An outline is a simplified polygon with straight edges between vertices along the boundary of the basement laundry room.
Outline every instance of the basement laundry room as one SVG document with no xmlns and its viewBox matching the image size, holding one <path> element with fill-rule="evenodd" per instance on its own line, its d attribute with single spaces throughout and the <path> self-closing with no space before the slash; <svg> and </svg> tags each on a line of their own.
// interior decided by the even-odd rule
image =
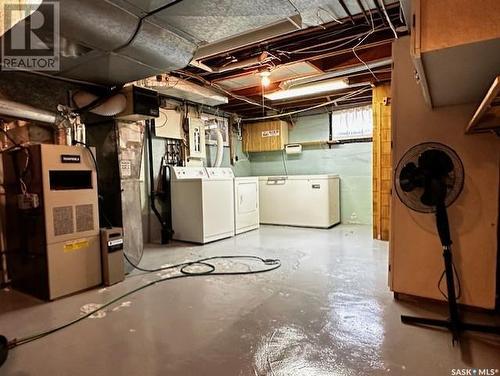
<svg viewBox="0 0 500 376">
<path fill-rule="evenodd" d="M 91 375 L 246 376 L 409 376 L 500 375 L 500 2 L 493 0 L 243 0 L 2 0 L 0 8 L 0 376 Z"/>
</svg>

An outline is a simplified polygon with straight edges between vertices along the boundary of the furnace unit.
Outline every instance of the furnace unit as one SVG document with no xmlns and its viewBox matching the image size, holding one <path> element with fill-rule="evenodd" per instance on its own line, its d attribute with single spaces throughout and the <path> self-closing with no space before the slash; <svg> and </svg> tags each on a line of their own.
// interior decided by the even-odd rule
<svg viewBox="0 0 500 376">
<path fill-rule="evenodd" d="M 98 216 L 97 176 L 90 152 L 82 147 L 55 145 L 32 145 L 27 148 L 4 154 L 4 164 L 7 220 L 6 226 L 8 271 L 13 287 L 43 299 L 50 300 L 101 284 L 101 261 Z"/>
</svg>

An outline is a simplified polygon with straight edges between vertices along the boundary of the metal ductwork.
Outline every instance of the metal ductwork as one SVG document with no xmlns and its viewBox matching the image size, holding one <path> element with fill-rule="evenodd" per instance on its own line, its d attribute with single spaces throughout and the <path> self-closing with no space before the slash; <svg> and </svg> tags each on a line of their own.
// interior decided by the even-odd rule
<svg viewBox="0 0 500 376">
<path fill-rule="evenodd" d="M 58 121 L 58 115 L 49 111 L 43 110 L 27 105 L 3 99 L 0 99 L 0 115 L 6 116 L 14 118 L 45 123 L 48 124 L 55 125 Z"/>
<path fill-rule="evenodd" d="M 51 21 L 51 2 L 43 2 L 38 9 L 47 20 L 41 28 L 37 29 L 37 35 L 48 45 L 57 45 L 54 35 L 60 36 L 60 69 L 55 72 L 45 72 L 60 77 L 106 85 L 116 85 L 135 81 L 159 74 L 183 68 L 189 64 L 199 46 L 195 60 L 229 49 L 241 47 L 257 38 L 261 40 L 301 28 L 300 16 L 287 0 L 254 0 L 250 2 L 235 2 L 231 0 L 209 0 L 191 1 L 169 0 L 65 0 L 59 2 L 60 14 L 59 32 L 53 29 L 58 26 Z M 6 37 L 11 37 L 12 29 L 6 33 Z M 32 17 L 28 17 L 25 23 L 30 24 Z M 13 29 L 24 26 L 16 25 Z"/>
<path fill-rule="evenodd" d="M 136 82 L 137 85 L 149 88 L 157 91 L 161 94 L 168 96 L 187 100 L 196 103 L 203 104 L 209 106 L 216 106 L 228 103 L 228 98 L 209 88 L 204 87 L 183 79 L 181 78 L 165 75 L 160 78 L 158 77 L 153 77 Z"/>
<path fill-rule="evenodd" d="M 256 43 L 301 29 L 302 27 L 302 20 L 300 15 L 294 15 L 274 24 L 262 28 L 227 39 L 201 47 L 197 50 L 190 64 L 191 65 L 210 72 L 222 72 L 252 65 L 260 61 L 252 61 L 238 62 L 219 69 L 208 66 L 200 61 L 201 60 L 227 51 L 245 47 L 245 46 Z"/>
<path fill-rule="evenodd" d="M 211 68 L 204 64 L 199 62 L 193 63 L 192 61 L 191 65 L 192 65 L 210 72 L 213 73 L 220 73 L 227 72 L 233 70 L 245 68 L 250 67 L 256 65 L 261 65 L 269 61 L 270 59 L 267 52 L 264 51 L 258 56 L 247 59 L 241 61 L 237 61 L 224 66 L 220 68 Z"/>
<path fill-rule="evenodd" d="M 0 37 L 10 29 L 30 15 L 40 6 L 42 0 L 19 0 L 15 2 L 2 2 L 2 19 L 0 25 Z M 19 11 L 11 12 L 8 17 L 6 11 L 8 6 L 16 6 Z"/>
</svg>

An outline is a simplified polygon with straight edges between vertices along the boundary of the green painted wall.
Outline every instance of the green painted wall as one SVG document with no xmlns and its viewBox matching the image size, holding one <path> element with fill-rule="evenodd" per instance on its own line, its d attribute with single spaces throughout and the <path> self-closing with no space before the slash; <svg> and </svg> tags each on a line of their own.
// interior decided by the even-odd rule
<svg viewBox="0 0 500 376">
<path fill-rule="evenodd" d="M 285 164 L 289 175 L 310 174 L 338 174 L 341 179 L 341 215 L 343 223 L 371 224 L 372 218 L 372 143 L 371 142 L 336 145 L 330 149 L 326 146 L 305 147 L 302 153 L 297 155 L 287 155 L 281 152 L 250 153 L 250 159 L 251 175 L 259 176 L 278 175 L 285 175 Z M 328 140 L 329 126 L 328 113 L 313 116 L 301 117 L 289 131 L 289 143 L 298 142 L 324 140 Z"/>
<path fill-rule="evenodd" d="M 230 151 L 229 147 L 224 147 L 224 152 L 223 156 L 222 167 L 232 167 L 235 176 L 247 176 L 251 175 L 251 167 L 250 162 L 247 155 L 242 151 L 242 142 L 235 139 L 237 161 L 234 166 L 230 166 Z M 215 161 L 216 157 L 216 145 L 206 145 L 206 150 L 207 158 L 205 162 L 205 166 L 212 166 Z"/>
</svg>

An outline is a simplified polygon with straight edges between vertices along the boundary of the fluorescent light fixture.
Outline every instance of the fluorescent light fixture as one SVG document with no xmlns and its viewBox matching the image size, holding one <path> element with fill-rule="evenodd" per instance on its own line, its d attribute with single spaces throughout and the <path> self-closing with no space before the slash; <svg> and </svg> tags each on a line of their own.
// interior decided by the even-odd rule
<svg viewBox="0 0 500 376">
<path fill-rule="evenodd" d="M 272 100 L 278 100 L 298 97 L 305 96 L 344 89 L 349 87 L 349 85 L 345 79 L 336 79 L 304 85 L 286 90 L 282 90 L 273 92 L 265 95 L 266 98 Z"/>
</svg>

